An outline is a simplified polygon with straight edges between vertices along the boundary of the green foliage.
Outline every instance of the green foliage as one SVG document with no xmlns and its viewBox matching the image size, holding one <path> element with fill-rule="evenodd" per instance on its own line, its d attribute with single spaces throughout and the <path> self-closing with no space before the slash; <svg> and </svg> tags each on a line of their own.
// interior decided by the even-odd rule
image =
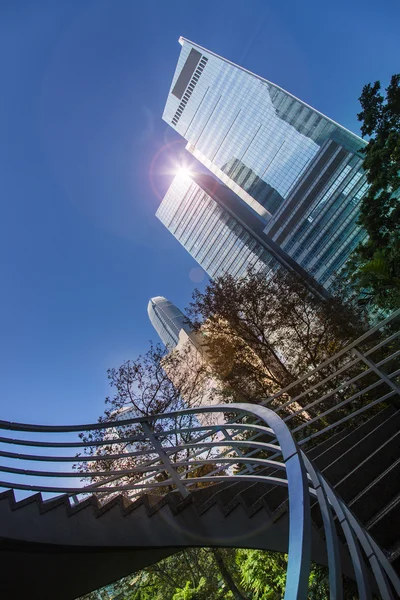
<svg viewBox="0 0 400 600">
<path fill-rule="evenodd" d="M 251 597 L 255 600 L 273 600 L 281 598 L 284 592 L 286 575 L 287 561 L 287 555 L 277 553 L 254 550 L 247 550 L 239 549 L 236 555 L 237 562 L 240 567 L 241 575 L 241 582 L 245 590 L 251 593 Z"/>
<path fill-rule="evenodd" d="M 124 578 L 112 585 L 87 595 L 79 600 L 234 600 L 238 598 L 245 600 L 281 600 L 284 594 L 287 563 L 287 555 L 276 552 L 242 549 L 225 549 L 191 548 L 167 558 L 137 574 Z M 313 600 L 326 600 L 329 596 L 328 570 L 324 567 L 313 564 L 310 572 L 308 599 Z M 229 588 L 214 558 L 216 552 L 234 580 L 233 589 Z M 358 596 L 355 583 L 344 580 L 344 600 L 356 600 Z"/>
<path fill-rule="evenodd" d="M 205 577 L 201 577 L 201 578 L 197 587 L 193 589 L 191 581 L 187 581 L 185 587 L 177 590 L 171 600 L 209 600 L 209 592 Z"/>
<path fill-rule="evenodd" d="M 363 164 L 370 188 L 361 203 L 359 222 L 368 233 L 368 239 L 357 248 L 347 265 L 343 274 L 344 279 L 361 295 L 365 302 L 389 312 L 400 307 L 400 122 L 400 74 L 392 76 L 390 84 L 386 90 L 386 98 L 381 93 L 380 81 L 364 86 L 360 99 L 362 109 L 357 118 L 362 122 L 362 135 L 370 137 L 369 144 L 361 151 L 365 154 Z"/>
</svg>

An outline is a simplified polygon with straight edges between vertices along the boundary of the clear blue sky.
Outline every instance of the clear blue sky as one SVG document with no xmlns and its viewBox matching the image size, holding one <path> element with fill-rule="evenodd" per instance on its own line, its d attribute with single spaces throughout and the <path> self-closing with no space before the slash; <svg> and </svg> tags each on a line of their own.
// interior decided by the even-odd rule
<svg viewBox="0 0 400 600">
<path fill-rule="evenodd" d="M 102 411 L 104 397 L 108 392 L 106 369 L 145 351 L 149 339 L 156 338 L 147 317 L 146 306 L 150 296 L 163 295 L 184 308 L 195 285 L 189 275 L 196 264 L 153 216 L 168 184 L 166 152 L 161 149 L 177 137 L 160 118 L 180 49 L 177 38 L 184 36 L 273 81 L 357 133 L 358 96 L 364 83 L 380 78 L 386 84 L 391 74 L 400 70 L 400 6 L 397 0 L 377 2 L 338 0 L 328 3 L 317 1 L 219 0 L 198 2 L 167 0 L 142 2 L 138 0 L 0 0 L 0 187 L 1 191 L 0 248 L 1 293 L 0 328 L 0 418 L 30 422 L 54 423 L 95 421 Z M 174 154 L 182 153 L 182 143 L 172 144 Z"/>
</svg>

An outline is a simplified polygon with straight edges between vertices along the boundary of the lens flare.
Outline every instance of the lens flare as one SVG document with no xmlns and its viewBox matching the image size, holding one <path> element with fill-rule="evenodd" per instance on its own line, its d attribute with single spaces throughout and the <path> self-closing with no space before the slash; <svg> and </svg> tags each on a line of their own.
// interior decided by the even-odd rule
<svg viewBox="0 0 400 600">
<path fill-rule="evenodd" d="M 191 170 L 186 167 L 179 167 L 176 173 L 176 177 L 182 180 L 185 180 L 191 176 Z"/>
</svg>

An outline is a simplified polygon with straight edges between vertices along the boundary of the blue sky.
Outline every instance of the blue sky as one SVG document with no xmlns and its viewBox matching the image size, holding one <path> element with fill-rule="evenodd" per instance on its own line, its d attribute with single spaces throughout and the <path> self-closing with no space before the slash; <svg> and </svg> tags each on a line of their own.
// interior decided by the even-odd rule
<svg viewBox="0 0 400 600">
<path fill-rule="evenodd" d="M 146 308 L 149 297 L 162 294 L 183 308 L 188 302 L 195 285 L 189 276 L 196 264 L 153 216 L 172 175 L 166 174 L 173 157 L 178 160 L 185 146 L 160 118 L 180 49 L 178 39 L 181 34 L 278 84 L 357 133 L 358 100 L 363 84 L 380 78 L 386 85 L 392 73 L 399 71 L 400 43 L 398 32 L 400 6 L 396 0 L 378 3 L 340 0 L 329 3 L 288 1 L 284 2 L 220 0 L 208 1 L 72 0 L 0 1 L 0 182 L 1 196 L 0 243 L 0 402 L 2 419 L 48 423 L 96 421 L 108 390 L 106 369 L 145 351 L 149 340 L 156 337 L 147 318 Z M 172 143 L 169 157 L 164 147 Z"/>
</svg>

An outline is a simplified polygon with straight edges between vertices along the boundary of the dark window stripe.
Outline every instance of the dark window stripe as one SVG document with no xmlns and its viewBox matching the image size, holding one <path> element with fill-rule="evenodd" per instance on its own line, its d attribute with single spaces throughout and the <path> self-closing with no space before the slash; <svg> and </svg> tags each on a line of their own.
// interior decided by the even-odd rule
<svg viewBox="0 0 400 600">
<path fill-rule="evenodd" d="M 341 149 L 337 155 L 320 178 L 319 180 L 308 195 L 301 204 L 298 209 L 290 220 L 286 225 L 284 229 L 277 239 L 277 243 L 281 244 L 282 242 L 304 215 L 308 209 L 312 204 L 317 196 L 335 172 L 340 164 L 348 154 L 344 149 Z"/>
<path fill-rule="evenodd" d="M 310 168 L 302 183 L 294 194 L 289 202 L 278 217 L 275 223 L 268 233 L 269 236 L 273 237 L 278 230 L 296 209 L 301 199 L 307 192 L 313 182 L 337 149 L 338 145 L 334 142 L 330 141 L 320 153 L 315 163 Z"/>
<path fill-rule="evenodd" d="M 181 99 L 190 80 L 198 64 L 201 57 L 201 53 L 194 49 L 191 49 L 188 57 L 178 77 L 174 87 L 172 91 L 172 94 L 179 99 Z"/>
</svg>

